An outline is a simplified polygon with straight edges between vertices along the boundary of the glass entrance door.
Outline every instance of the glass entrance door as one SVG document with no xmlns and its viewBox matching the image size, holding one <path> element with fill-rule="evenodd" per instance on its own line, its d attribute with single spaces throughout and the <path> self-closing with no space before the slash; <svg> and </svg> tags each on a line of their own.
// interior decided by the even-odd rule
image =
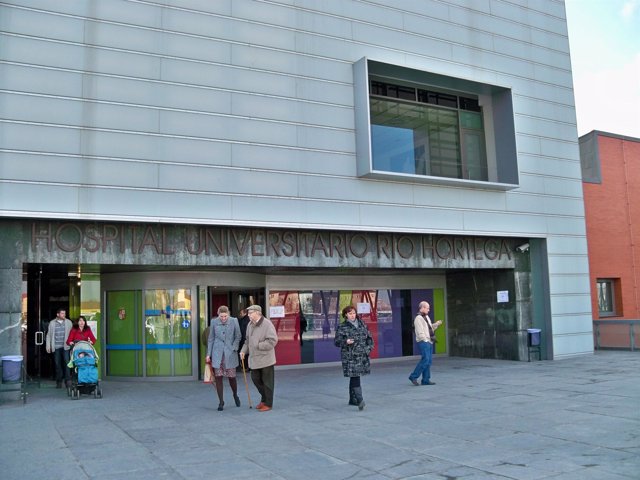
<svg viewBox="0 0 640 480">
<path fill-rule="evenodd" d="M 145 342 L 146 376 L 192 376 L 192 345 L 191 294 L 190 289 L 159 289 L 144 291 Z"/>
<path fill-rule="evenodd" d="M 251 290 L 233 290 L 229 292 L 229 306 L 233 316 L 239 314 L 240 310 L 244 309 L 251 305 L 257 304 L 263 306 L 265 297 L 263 289 L 253 289 Z"/>
<path fill-rule="evenodd" d="M 106 332 L 107 368 L 106 372 L 108 376 L 153 377 L 192 376 L 192 309 L 190 289 L 153 289 L 155 290 L 113 291 L 107 292 L 107 317 Z"/>
</svg>

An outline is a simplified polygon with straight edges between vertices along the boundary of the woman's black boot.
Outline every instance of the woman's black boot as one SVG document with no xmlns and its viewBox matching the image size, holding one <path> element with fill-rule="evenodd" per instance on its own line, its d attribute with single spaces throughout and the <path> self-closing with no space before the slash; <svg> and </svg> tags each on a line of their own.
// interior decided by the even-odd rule
<svg viewBox="0 0 640 480">
<path fill-rule="evenodd" d="M 354 387 L 353 389 L 355 397 L 359 410 L 361 411 L 364 409 L 365 405 L 362 394 L 362 388 L 360 387 Z"/>
<path fill-rule="evenodd" d="M 223 382 L 222 381 L 223 377 L 219 376 L 221 377 L 215 377 L 216 383 L 216 387 L 217 395 L 219 399 L 219 404 L 217 409 L 218 411 L 222 411 L 224 406 L 223 394 L 224 390 Z"/>
<path fill-rule="evenodd" d="M 241 402 L 239 397 L 237 393 L 237 382 L 236 378 L 229 378 L 229 382 L 232 389 L 234 401 L 236 406 L 239 407 L 241 406 Z"/>
<path fill-rule="evenodd" d="M 358 406 L 358 403 L 354 393 L 353 388 L 350 387 L 349 390 L 349 401 L 348 405 Z"/>
</svg>

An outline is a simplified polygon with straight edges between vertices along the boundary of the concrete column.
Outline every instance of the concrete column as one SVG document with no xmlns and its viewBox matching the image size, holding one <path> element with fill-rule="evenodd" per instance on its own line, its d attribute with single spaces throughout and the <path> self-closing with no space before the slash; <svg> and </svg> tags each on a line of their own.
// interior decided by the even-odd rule
<svg viewBox="0 0 640 480">
<path fill-rule="evenodd" d="M 21 302 L 22 280 L 22 268 L 0 268 L 0 355 L 18 355 L 22 354 L 21 349 Z"/>
<path fill-rule="evenodd" d="M 22 230 L 17 223 L 8 222 L 3 224 L 0 233 L 0 280 L 0 355 L 21 355 L 21 303 L 22 281 Z"/>
</svg>

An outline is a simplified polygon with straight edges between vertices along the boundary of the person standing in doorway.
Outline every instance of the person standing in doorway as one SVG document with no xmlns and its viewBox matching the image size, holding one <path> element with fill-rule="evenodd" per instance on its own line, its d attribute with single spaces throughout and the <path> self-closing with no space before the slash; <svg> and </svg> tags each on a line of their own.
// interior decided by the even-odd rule
<svg viewBox="0 0 640 480">
<path fill-rule="evenodd" d="M 235 403 L 238 408 L 241 404 L 237 391 L 236 369 L 238 365 L 238 348 L 241 336 L 238 320 L 234 317 L 230 317 L 228 306 L 220 306 L 217 311 L 218 316 L 211 320 L 207 350 L 206 363 L 210 363 L 214 371 L 216 389 L 219 401 L 218 411 L 222 411 L 224 406 L 224 392 L 223 377 L 227 377 L 232 390 Z"/>
<path fill-rule="evenodd" d="M 421 385 L 434 385 L 435 383 L 430 381 L 430 370 L 435 339 L 435 330 L 443 323 L 440 320 L 433 323 L 428 315 L 430 308 L 429 302 L 423 301 L 419 305 L 419 312 L 414 321 L 414 325 L 416 341 L 420 350 L 421 358 L 414 370 L 409 377 L 409 379 L 413 385 L 419 385 L 417 379 L 422 375 Z"/>
<path fill-rule="evenodd" d="M 247 312 L 246 308 L 243 308 L 239 313 L 238 319 L 240 330 L 241 336 L 240 341 L 239 348 L 238 352 L 240 352 L 245 343 L 247 327 L 250 321 Z M 248 354 L 245 359 L 245 366 L 248 360 Z"/>
<path fill-rule="evenodd" d="M 350 378 L 349 387 L 349 405 L 357 405 L 360 411 L 364 410 L 365 403 L 363 399 L 360 377 L 370 373 L 370 360 L 369 356 L 374 347 L 373 339 L 366 325 L 362 320 L 358 318 L 355 307 L 349 305 L 342 310 L 343 322 L 338 326 L 334 339 L 334 344 L 341 349 L 341 357 L 343 372 L 344 376 Z"/>
<path fill-rule="evenodd" d="M 275 348 L 278 341 L 276 330 L 271 321 L 262 315 L 262 308 L 258 305 L 251 305 L 246 309 L 250 322 L 247 328 L 246 341 L 240 353 L 240 359 L 244 362 L 245 355 L 249 354 L 249 366 L 251 370 L 251 378 L 261 396 L 261 402 L 256 406 L 257 410 L 263 412 L 271 410 L 273 406 L 273 402 L 275 379 L 274 375 L 275 371 L 274 367 L 276 363 Z"/>
<path fill-rule="evenodd" d="M 61 308 L 56 311 L 56 318 L 52 320 L 49 324 L 46 337 L 46 349 L 47 353 L 53 353 L 54 357 L 56 374 L 56 388 L 61 388 L 63 378 L 65 382 L 65 386 L 69 387 L 70 381 L 70 373 L 67 365 L 70 359 L 69 354 L 70 346 L 66 343 L 72 328 L 72 321 L 66 318 L 66 310 Z"/>
</svg>

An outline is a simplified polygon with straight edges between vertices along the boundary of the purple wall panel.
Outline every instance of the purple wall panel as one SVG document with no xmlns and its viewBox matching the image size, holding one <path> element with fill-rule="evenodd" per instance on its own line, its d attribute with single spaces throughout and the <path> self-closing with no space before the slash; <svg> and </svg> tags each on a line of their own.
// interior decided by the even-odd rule
<svg viewBox="0 0 640 480">
<path fill-rule="evenodd" d="M 379 313 L 378 322 L 379 338 L 379 358 L 398 357 L 402 357 L 402 326 L 400 310 L 401 300 L 399 290 L 389 290 L 389 302 L 392 310 L 382 317 Z"/>
</svg>

